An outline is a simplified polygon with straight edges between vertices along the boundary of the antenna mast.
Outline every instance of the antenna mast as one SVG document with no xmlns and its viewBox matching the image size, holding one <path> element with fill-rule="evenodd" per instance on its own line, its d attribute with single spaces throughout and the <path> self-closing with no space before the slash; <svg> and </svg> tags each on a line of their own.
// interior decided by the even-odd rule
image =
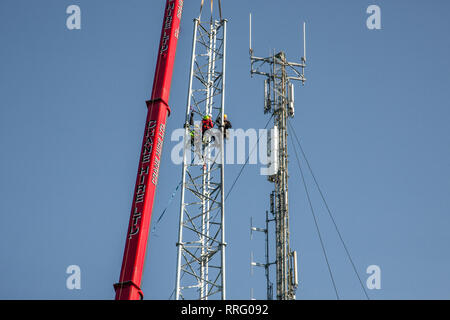
<svg viewBox="0 0 450 320">
<path fill-rule="evenodd" d="M 306 44 L 304 38 L 303 47 L 303 56 L 300 63 L 291 62 L 287 61 L 285 53 L 282 51 L 265 58 L 254 56 L 251 40 L 250 47 L 251 75 L 257 74 L 265 77 L 264 88 L 264 114 L 270 114 L 274 119 L 274 135 L 279 138 L 268 143 L 268 152 L 273 160 L 272 171 L 268 177 L 269 182 L 274 183 L 274 189 L 270 195 L 270 209 L 275 224 L 276 278 L 276 299 L 281 300 L 294 300 L 296 290 L 298 286 L 297 265 L 297 252 L 290 249 L 288 179 L 287 120 L 294 117 L 294 86 L 292 81 L 301 81 L 303 85 L 306 80 L 304 73 L 306 65 Z M 271 264 L 266 257 L 266 264 L 260 264 L 252 262 L 252 266 L 265 266 L 267 279 L 267 269 Z M 268 223 L 270 219 L 266 216 L 266 229 L 261 230 L 268 233 Z M 268 292 L 271 292 L 271 282 L 267 280 Z M 250 40 L 251 38 L 251 13 L 250 15 Z M 303 33 L 305 39 L 305 24 L 303 24 Z M 259 231 L 252 226 L 252 231 Z"/>
</svg>

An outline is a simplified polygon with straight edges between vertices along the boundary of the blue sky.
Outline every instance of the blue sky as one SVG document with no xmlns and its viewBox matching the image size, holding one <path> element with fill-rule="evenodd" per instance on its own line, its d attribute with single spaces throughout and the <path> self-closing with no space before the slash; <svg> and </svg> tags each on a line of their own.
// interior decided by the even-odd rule
<svg viewBox="0 0 450 320">
<path fill-rule="evenodd" d="M 262 78 L 250 78 L 248 50 L 248 13 L 253 12 L 253 44 L 256 55 L 263 56 L 274 50 L 284 50 L 289 60 L 299 60 L 302 50 L 300 27 L 303 20 L 308 22 L 308 65 L 306 86 L 296 88 L 296 116 L 293 122 L 363 281 L 369 264 L 381 267 L 381 290 L 367 290 L 372 299 L 449 299 L 450 185 L 449 119 L 450 51 L 448 10 L 450 5 L 447 1 L 342 1 L 241 1 L 229 0 L 222 3 L 223 14 L 228 20 L 228 45 L 226 109 L 234 128 L 263 128 L 267 120 L 262 104 Z M 110 299 L 114 298 L 113 283 L 118 281 L 146 113 L 145 101 L 150 97 L 165 1 L 121 0 L 111 1 L 1 0 L 0 8 L 0 299 Z M 249 229 L 250 217 L 262 227 L 272 185 L 259 175 L 259 165 L 247 167 L 228 200 L 226 218 L 228 299 L 249 299 L 252 287 L 255 299 L 265 298 L 264 272 L 260 269 L 250 275 L 250 251 L 263 260 L 263 238 L 255 236 L 250 242 Z M 334 294 L 294 157 L 291 151 L 290 173 L 291 247 L 299 252 L 300 287 L 297 292 L 297 299 L 335 299 Z M 142 286 L 146 299 L 168 299 L 175 285 L 177 227 L 179 210 L 179 192 L 164 218 L 150 238 Z M 168 133 L 182 126 L 186 100 L 193 20 L 198 13 L 200 1 L 185 1 L 183 17 L 170 99 L 172 114 L 168 120 Z M 344 299 L 363 299 L 364 295 L 317 194 L 312 197 L 340 296 Z M 171 163 L 170 151 L 175 144 L 167 133 L 153 217 L 154 222 L 165 207 L 181 176 L 181 168 Z M 70 31 L 66 28 L 66 7 L 79 4 L 82 14 L 82 30 Z M 367 7 L 372 4 L 381 6 L 382 30 L 370 30 L 366 27 Z M 66 267 L 74 264 L 81 267 L 81 290 L 67 290 L 66 285 Z M 226 168 L 226 186 L 230 186 L 240 169 L 238 164 Z"/>
</svg>

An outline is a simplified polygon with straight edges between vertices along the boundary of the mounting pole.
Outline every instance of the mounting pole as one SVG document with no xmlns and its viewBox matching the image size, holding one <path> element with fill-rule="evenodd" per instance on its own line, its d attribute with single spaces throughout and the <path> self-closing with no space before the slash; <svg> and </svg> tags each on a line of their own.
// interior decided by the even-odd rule
<svg viewBox="0 0 450 320">
<path fill-rule="evenodd" d="M 264 233 L 265 237 L 265 262 L 264 264 L 253 261 L 253 252 L 251 255 L 251 269 L 253 266 L 264 267 L 265 271 L 267 290 L 267 300 L 273 300 L 273 284 L 270 279 L 270 266 L 275 264 L 275 262 L 270 262 L 269 241 L 269 223 L 275 221 L 275 219 L 269 219 L 268 210 L 266 212 L 265 228 L 261 228 L 253 227 L 253 223 L 251 218 L 251 235 L 253 231 L 260 232 Z M 253 271 L 252 274 L 253 276 Z"/>
<path fill-rule="evenodd" d="M 252 15 L 250 12 L 249 17 L 249 52 L 252 57 L 253 52 L 252 45 Z"/>
</svg>

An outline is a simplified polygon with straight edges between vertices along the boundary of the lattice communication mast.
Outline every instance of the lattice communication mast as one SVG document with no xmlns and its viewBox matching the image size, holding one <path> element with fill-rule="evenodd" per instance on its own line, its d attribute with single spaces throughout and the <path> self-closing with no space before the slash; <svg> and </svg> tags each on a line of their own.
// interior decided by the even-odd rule
<svg viewBox="0 0 450 320">
<path fill-rule="evenodd" d="M 175 299 L 226 299 L 225 270 L 225 230 L 224 226 L 225 214 L 224 173 L 224 129 L 226 40 L 227 20 L 222 18 L 219 0 L 219 17 L 215 20 L 211 1 L 211 16 L 206 20 L 202 20 L 202 12 L 194 21 L 194 28 L 189 85 L 186 110 L 184 149 L 182 173 L 182 185 L 178 241 L 177 246 L 177 262 Z M 202 120 L 209 115 L 215 127 L 203 133 Z"/>
<path fill-rule="evenodd" d="M 250 17 L 250 45 L 251 75 L 257 74 L 265 77 L 264 86 L 264 113 L 272 116 L 274 120 L 273 134 L 271 139 L 268 139 L 268 149 L 269 163 L 272 169 L 267 179 L 274 184 L 274 189 L 270 195 L 270 210 L 274 219 L 270 219 L 266 214 L 266 228 L 262 229 L 251 227 L 253 231 L 264 231 L 267 235 L 269 222 L 275 222 L 275 240 L 276 260 L 272 264 L 268 257 L 268 245 L 266 245 L 266 264 L 252 262 L 252 266 L 262 266 L 266 268 L 267 286 L 268 299 L 272 299 L 272 286 L 268 274 L 270 265 L 276 265 L 276 299 L 281 300 L 295 300 L 295 292 L 298 286 L 297 265 L 297 251 L 291 251 L 289 239 L 290 235 L 289 226 L 288 175 L 287 121 L 289 117 L 294 118 L 294 86 L 292 81 L 298 81 L 305 82 L 304 69 L 306 65 L 306 49 L 300 63 L 289 62 L 284 52 L 273 53 L 271 56 L 263 58 L 254 56 L 252 47 L 251 34 L 251 14 Z M 304 23 L 303 34 L 305 29 Z"/>
</svg>

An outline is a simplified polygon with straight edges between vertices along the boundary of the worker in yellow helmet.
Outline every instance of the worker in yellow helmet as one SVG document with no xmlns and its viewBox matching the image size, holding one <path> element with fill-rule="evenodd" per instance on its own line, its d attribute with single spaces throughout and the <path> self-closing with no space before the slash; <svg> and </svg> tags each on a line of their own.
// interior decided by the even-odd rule
<svg viewBox="0 0 450 320">
<path fill-rule="evenodd" d="M 231 129 L 232 128 L 232 124 L 231 123 L 228 119 L 227 115 L 225 113 L 224 118 L 224 138 L 227 139 L 228 139 L 228 129 Z"/>
<path fill-rule="evenodd" d="M 230 129 L 232 128 L 232 124 L 231 123 L 228 119 L 227 113 L 226 115 L 225 113 L 223 117 L 224 123 L 224 138 L 227 139 L 228 139 L 228 129 Z M 215 121 L 220 127 L 221 123 L 221 115 L 219 114 Z"/>
</svg>

